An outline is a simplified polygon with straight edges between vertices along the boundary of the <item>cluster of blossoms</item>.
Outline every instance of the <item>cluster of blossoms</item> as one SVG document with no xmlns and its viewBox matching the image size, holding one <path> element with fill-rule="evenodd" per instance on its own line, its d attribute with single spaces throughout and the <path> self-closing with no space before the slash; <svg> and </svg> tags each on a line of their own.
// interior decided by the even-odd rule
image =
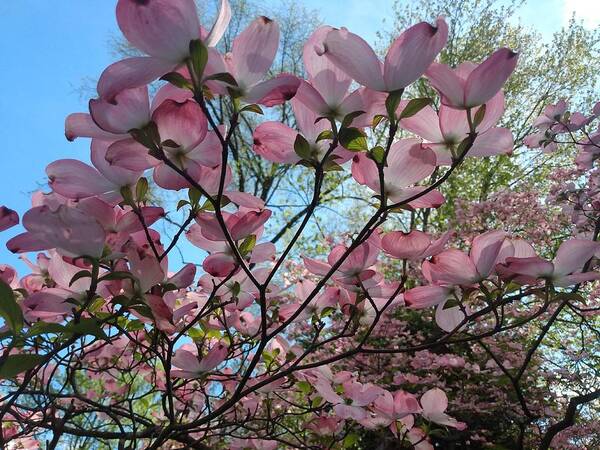
<svg viewBox="0 0 600 450">
<path fill-rule="evenodd" d="M 90 165 L 77 160 L 58 160 L 47 167 L 50 193 L 37 193 L 21 221 L 25 231 L 6 242 L 14 253 L 38 252 L 35 263 L 25 259 L 32 272 L 20 278 L 11 266 L 0 266 L 3 327 L 0 363 L 2 443 L 36 449 L 35 438 L 61 440 L 61 434 L 87 436 L 105 442 L 124 442 L 154 448 L 177 443 L 196 448 L 211 446 L 241 449 L 352 447 L 353 428 L 387 429 L 399 445 L 431 450 L 437 430 L 466 428 L 451 415 L 447 393 L 433 386 L 418 394 L 365 381 L 359 371 L 341 370 L 337 364 L 352 356 L 381 351 L 368 341 L 382 318 L 391 311 L 435 308 L 435 320 L 445 339 L 482 330 L 482 322 L 495 322 L 493 329 L 503 329 L 497 310 L 532 295 L 550 296 L 600 277 L 589 268 L 600 247 L 595 235 L 563 241 L 552 261 L 540 258 L 530 244 L 503 231 L 488 231 L 473 238 L 469 253 L 449 247 L 450 231 L 436 239 L 420 230 L 381 232 L 388 215 L 441 206 L 446 199 L 438 189 L 467 158 L 509 153 L 514 143 L 510 131 L 496 126 L 505 108 L 501 88 L 516 66 L 517 54 L 501 48 L 480 64 L 464 63 L 454 69 L 434 61 L 447 42 L 448 28 L 443 18 L 411 27 L 394 40 L 383 62 L 362 38 L 344 29 L 319 27 L 303 47 L 306 80 L 289 74 L 266 77 L 280 45 L 278 24 L 260 16 L 234 39 L 230 53 L 222 54 L 216 47 L 229 23 L 232 11 L 224 0 L 210 32 L 200 25 L 194 0 L 118 0 L 116 13 L 119 26 L 129 43 L 145 55 L 114 62 L 102 74 L 87 113 L 71 114 L 66 121 L 66 138 L 91 137 Z M 233 171 L 229 163 L 231 140 L 241 120 L 289 101 L 298 129 L 273 121 L 264 121 L 253 131 L 253 150 L 267 162 L 305 166 L 314 180 L 314 198 L 288 244 L 279 248 L 265 238 L 273 212 L 257 196 L 232 189 Z M 281 282 L 287 262 L 320 201 L 322 183 L 330 171 L 348 171 L 356 183 L 367 187 L 379 204 L 363 228 L 333 247 L 325 260 L 303 257 L 304 274 L 294 279 L 295 289 Z M 152 204 L 149 176 L 160 190 L 179 192 L 180 203 L 173 207 L 188 216 L 167 243 L 155 228 L 172 212 Z M 203 258 L 174 269 L 169 256 L 184 235 Z M 439 102 L 429 98 L 402 99 L 405 89 L 424 75 L 439 95 Z M 215 99 L 231 102 L 232 114 L 220 123 L 208 107 Z M 0 211 L 0 231 L 19 224 L 18 214 L 4 206 Z M 386 146 L 369 146 L 370 132 L 380 124 L 387 126 Z M 382 258 L 397 260 L 405 269 L 386 277 Z M 405 267 L 419 268 L 427 284 L 415 287 Z M 148 85 L 159 80 L 166 81 L 150 99 Z M 413 138 L 395 139 L 399 129 L 412 133 Z M 560 131 L 549 123 L 543 136 Z M 314 359 L 317 352 L 329 353 L 329 357 Z"/>
</svg>

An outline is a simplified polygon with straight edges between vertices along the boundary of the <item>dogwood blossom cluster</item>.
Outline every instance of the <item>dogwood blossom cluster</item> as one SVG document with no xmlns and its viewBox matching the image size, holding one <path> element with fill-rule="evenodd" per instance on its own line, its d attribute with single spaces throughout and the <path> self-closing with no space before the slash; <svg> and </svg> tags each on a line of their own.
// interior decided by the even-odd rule
<svg viewBox="0 0 600 450">
<path fill-rule="evenodd" d="M 451 245 L 452 229 L 437 237 L 419 230 L 388 230 L 389 217 L 444 204 L 442 185 L 467 158 L 509 153 L 513 146 L 511 131 L 497 126 L 504 110 L 502 87 L 517 65 L 518 54 L 503 47 L 479 64 L 464 62 L 454 69 L 436 61 L 449 36 L 443 17 L 409 27 L 392 42 L 383 62 L 358 34 L 326 26 L 316 29 L 303 48 L 305 80 L 290 74 L 268 77 L 279 46 L 279 25 L 267 17 L 257 17 L 235 38 L 228 54 L 217 47 L 232 16 L 227 0 L 223 0 L 210 31 L 203 28 L 193 0 L 117 0 L 116 17 L 123 35 L 142 55 L 118 61 L 103 70 L 88 111 L 66 117 L 66 139 L 91 138 L 89 163 L 72 159 L 57 160 L 46 167 L 49 191 L 36 193 L 20 221 L 23 231 L 5 244 L 26 262 L 31 272 L 20 275 L 9 265 L 0 266 L 2 353 L 0 357 L 2 444 L 30 448 L 71 435 L 122 446 L 256 449 L 352 447 L 356 429 L 386 430 L 400 446 L 432 450 L 437 430 L 465 430 L 466 424 L 453 416 L 452 396 L 435 385 L 413 392 L 367 381 L 360 370 L 339 369 L 347 357 L 401 349 L 375 347 L 369 337 L 389 311 L 435 310 L 435 322 L 444 340 L 476 331 L 482 321 L 498 321 L 498 309 L 533 294 L 550 297 L 600 277 L 591 264 L 600 249 L 596 234 L 564 240 L 552 259 L 540 257 L 530 243 L 503 230 L 485 231 L 473 238 L 468 252 Z M 266 161 L 307 171 L 314 183 L 313 199 L 285 246 L 270 242 L 269 221 L 277 212 L 255 194 L 235 190 L 230 145 L 241 121 L 259 115 L 265 118 L 252 132 L 252 150 Z M 377 201 L 370 218 L 361 229 L 332 238 L 335 244 L 323 257 L 299 256 L 295 248 L 320 203 L 322 184 L 332 171 L 345 171 Z M 545 121 L 536 121 L 545 138 L 578 129 L 592 120 L 548 109 Z M 436 98 L 404 98 L 405 91 L 423 76 L 437 93 Z M 295 118 L 295 129 L 273 119 L 270 109 L 289 103 Z M 194 262 L 179 265 L 172 250 L 185 241 L 196 249 Z M 4 205 L 0 210 L 0 231 L 18 225 L 19 215 Z M 172 235 L 158 232 L 178 210 L 186 217 Z M 220 101 L 231 105 L 231 115 L 218 119 L 210 105 Z M 179 202 L 158 206 L 154 192 L 172 192 Z M 370 145 L 376 127 L 385 128 L 386 145 Z M 303 265 L 299 276 L 284 273 L 290 260 Z M 578 144 L 593 156 L 594 134 Z M 386 272 L 384 260 L 405 268 Z M 421 274 L 411 278 L 407 266 Z"/>
</svg>

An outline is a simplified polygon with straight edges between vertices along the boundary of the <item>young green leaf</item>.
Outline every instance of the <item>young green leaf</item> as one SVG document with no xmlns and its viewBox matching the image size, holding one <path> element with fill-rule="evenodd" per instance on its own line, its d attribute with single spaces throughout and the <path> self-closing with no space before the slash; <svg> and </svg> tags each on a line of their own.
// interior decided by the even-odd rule
<svg viewBox="0 0 600 450">
<path fill-rule="evenodd" d="M 362 131 L 356 128 L 341 128 L 339 134 L 339 138 L 341 145 L 345 148 L 350 151 L 358 152 L 368 150 L 368 144 L 366 136 Z"/>
<path fill-rule="evenodd" d="M 0 315 L 12 331 L 16 334 L 23 328 L 23 318 L 22 311 L 16 301 L 13 290 L 4 282 L 0 279 Z"/>
<path fill-rule="evenodd" d="M 414 116 L 416 114 L 422 109 L 428 105 L 433 101 L 429 98 L 416 98 L 410 100 L 406 106 L 400 114 L 399 119 L 402 119 Z"/>
<path fill-rule="evenodd" d="M 305 159 L 310 159 L 312 155 L 311 154 L 311 150 L 310 145 L 306 139 L 302 135 L 298 134 L 296 137 L 294 144 L 294 151 L 300 158 Z"/>
<path fill-rule="evenodd" d="M 200 39 L 196 39 L 191 41 L 190 40 L 189 48 L 190 52 L 191 64 L 195 74 L 198 79 L 201 79 L 208 60 L 208 49 Z"/>
<path fill-rule="evenodd" d="M 22 354 L 14 354 L 8 356 L 0 366 L 0 379 L 6 379 L 14 377 L 18 374 L 29 370 L 35 367 L 43 361 L 44 361 L 44 355 Z"/>
</svg>

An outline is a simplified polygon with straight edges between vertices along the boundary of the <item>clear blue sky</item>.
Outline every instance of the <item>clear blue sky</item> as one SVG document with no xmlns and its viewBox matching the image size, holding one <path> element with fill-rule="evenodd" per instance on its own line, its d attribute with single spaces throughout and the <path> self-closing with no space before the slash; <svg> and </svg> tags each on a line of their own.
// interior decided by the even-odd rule
<svg viewBox="0 0 600 450">
<path fill-rule="evenodd" d="M 70 144 L 64 137 L 64 119 L 70 112 L 87 111 L 87 99 L 81 95 L 81 88 L 98 76 L 102 69 L 113 61 L 110 42 L 118 33 L 114 13 L 115 0 L 1 0 L 0 5 L 0 56 L 2 63 L 0 74 L 0 122 L 2 129 L 2 155 L 0 161 L 0 203 L 17 210 L 21 215 L 29 207 L 29 193 L 45 185 L 45 166 L 58 158 L 76 158 L 87 160 L 89 151 L 89 140 L 79 140 Z M 376 30 L 381 28 L 383 19 L 390 15 L 392 0 L 299 0 L 309 8 L 318 10 L 327 23 L 336 26 L 344 26 L 364 36 L 367 40 L 374 41 Z M 534 0 L 522 10 L 522 21 L 550 34 L 559 28 L 573 9 L 592 25 L 600 24 L 600 0 Z M 0 234 L 0 262 L 14 265 L 23 274 L 24 267 L 4 246 L 9 238 L 22 231 L 19 226 Z M 277 0 L 269 0 L 272 5 Z"/>
</svg>

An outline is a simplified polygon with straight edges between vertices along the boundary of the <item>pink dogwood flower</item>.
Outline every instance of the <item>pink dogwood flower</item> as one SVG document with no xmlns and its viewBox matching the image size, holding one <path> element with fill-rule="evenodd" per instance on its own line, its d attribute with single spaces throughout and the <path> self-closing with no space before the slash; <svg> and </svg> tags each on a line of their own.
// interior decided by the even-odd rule
<svg viewBox="0 0 600 450">
<path fill-rule="evenodd" d="M 110 142 L 92 139 L 91 154 L 92 167 L 78 160 L 72 159 L 57 160 L 47 166 L 46 170 L 49 180 L 49 184 L 53 191 L 67 198 L 77 200 L 92 197 L 97 197 L 114 204 L 122 200 L 121 192 L 122 188 L 135 186 L 142 174 L 141 170 L 134 171 L 111 165 L 105 159 Z"/>
<path fill-rule="evenodd" d="M 437 285 L 461 285 L 468 286 L 486 279 L 494 269 L 498 262 L 498 258 L 507 233 L 500 231 L 490 231 L 476 237 L 473 241 L 469 255 L 457 249 L 449 249 L 436 255 L 429 261 L 423 262 L 423 273 L 430 282 Z"/>
<path fill-rule="evenodd" d="M 303 48 L 303 59 L 305 70 L 307 74 L 307 81 L 303 81 L 297 91 L 295 99 L 303 103 L 319 117 L 332 117 L 341 121 L 347 114 L 357 111 L 364 111 L 368 109 L 364 103 L 363 88 L 355 90 L 350 93 L 349 89 L 353 79 L 336 65 L 324 53 L 324 42 L 327 34 L 334 29 L 329 26 L 321 26 L 315 30 L 306 42 Z M 354 125 L 357 119 L 353 120 Z"/>
<path fill-rule="evenodd" d="M 552 263 L 537 256 L 521 258 L 508 257 L 501 271 L 504 277 L 509 277 L 522 284 L 534 284 L 539 280 L 544 279 L 550 281 L 557 287 L 565 287 L 589 281 L 600 279 L 600 272 L 582 272 L 585 265 L 600 249 L 600 243 L 584 239 L 574 239 L 566 240 L 561 244 Z"/>
<path fill-rule="evenodd" d="M 233 86 L 229 86 L 229 90 L 234 93 L 235 97 L 247 103 L 255 103 L 267 106 L 273 106 L 281 104 L 294 96 L 300 83 L 300 79 L 294 75 L 285 73 L 264 81 L 277 53 L 280 33 L 279 26 L 276 22 L 266 16 L 260 16 L 249 24 L 247 28 L 234 39 L 231 52 L 226 54 L 224 58 L 215 57 L 214 62 L 211 66 L 211 72 L 228 72 L 233 76 L 237 84 Z"/>
<path fill-rule="evenodd" d="M 426 72 L 427 77 L 434 88 L 440 93 L 442 103 L 455 108 L 466 109 L 485 104 L 497 94 L 516 67 L 518 55 L 509 49 L 501 48 L 494 53 L 478 66 L 468 62 L 460 65 L 454 70 L 443 64 L 433 63 Z"/>
<path fill-rule="evenodd" d="M 431 106 L 426 106 L 413 116 L 400 121 L 401 127 L 416 134 L 424 139 L 425 145 L 432 149 L 436 154 L 438 165 L 443 164 L 450 165 L 453 159 L 459 156 L 456 152 L 458 145 L 467 138 L 470 131 L 466 111 L 453 108 L 442 104 L 437 114 Z M 499 92 L 486 103 L 485 115 L 482 121 L 477 127 L 477 135 L 467 155 L 481 157 L 511 152 L 514 144 L 511 131 L 506 128 L 494 127 L 504 112 L 504 95 Z"/>
<path fill-rule="evenodd" d="M 387 159 L 387 165 L 384 169 L 384 190 L 389 199 L 395 203 L 403 202 L 419 194 L 427 188 L 423 186 L 414 186 L 415 184 L 431 175 L 436 167 L 436 155 L 431 149 L 422 146 L 421 142 L 416 139 L 403 139 L 393 144 Z M 352 166 L 352 175 L 357 182 L 370 188 L 376 192 L 380 193 L 380 186 L 379 173 L 375 162 L 362 152 L 354 156 Z M 436 189 L 408 203 L 408 206 L 413 208 L 438 207 L 443 203 L 444 197 Z"/>
<path fill-rule="evenodd" d="M 177 350 L 172 358 L 172 365 L 178 369 L 171 369 L 171 377 L 188 378 L 197 378 L 208 372 L 216 367 L 226 359 L 229 350 L 227 345 L 223 342 L 218 342 L 209 349 L 207 353 L 200 358 L 198 354 L 197 346 L 190 344 L 184 344 Z"/>
<path fill-rule="evenodd" d="M 269 121 L 260 124 L 255 130 L 253 136 L 253 150 L 268 161 L 285 164 L 293 164 L 303 159 L 295 152 L 294 144 L 299 133 L 281 122 Z M 326 140 L 316 141 L 320 133 L 325 130 L 329 129 L 329 124 L 325 121 L 317 121 L 318 115 L 307 107 L 300 99 L 294 97 L 291 102 L 299 131 L 309 144 L 312 160 L 321 161 L 329 149 L 330 141 Z M 337 156 L 336 162 L 340 163 L 347 162 L 354 154 L 337 145 L 332 154 Z"/>
<path fill-rule="evenodd" d="M 182 66 L 189 56 L 189 42 L 202 37 L 206 47 L 214 47 L 223 35 L 231 17 L 231 10 L 227 0 L 221 0 L 218 16 L 210 32 L 203 36 L 194 0 L 119 0 L 116 10 L 118 24 L 125 37 L 133 46 L 148 56 L 131 57 L 117 62 L 105 69 L 99 80 L 97 89 L 101 98 L 111 100 L 121 91 L 145 85 Z"/>
<path fill-rule="evenodd" d="M 428 420 L 438 424 L 452 427 L 461 430 L 465 429 L 466 425 L 447 415 L 445 412 L 448 407 L 448 399 L 444 391 L 438 388 L 433 388 L 424 393 L 421 398 L 420 401 L 422 409 L 421 415 Z"/>
<path fill-rule="evenodd" d="M 375 275 L 375 271 L 370 268 L 376 263 L 379 252 L 379 248 L 370 241 L 366 241 L 352 250 L 333 275 L 333 279 L 343 284 L 353 285 L 360 281 L 368 279 Z M 345 245 L 338 245 L 333 248 L 328 257 L 327 263 L 307 257 L 303 257 L 304 263 L 307 270 L 316 275 L 322 276 L 326 275 L 348 249 Z"/>
<path fill-rule="evenodd" d="M 56 248 L 62 255 L 73 257 L 85 256 L 98 257 L 102 255 L 106 235 L 104 230 L 98 221 L 78 208 L 61 205 L 54 210 L 44 204 L 43 206 L 34 207 L 25 213 L 23 217 L 23 225 L 27 231 L 18 235 L 7 242 L 7 248 L 14 253 L 19 253 Z"/>
<path fill-rule="evenodd" d="M 338 67 L 360 84 L 376 91 L 391 92 L 403 89 L 418 79 L 427 69 L 445 45 L 448 37 L 448 27 L 443 18 L 437 18 L 435 26 L 426 22 L 422 22 L 411 27 L 404 31 L 391 45 L 382 64 L 369 44 L 360 37 L 343 28 L 330 31 L 327 35 L 324 42 L 324 54 Z"/>
<path fill-rule="evenodd" d="M 397 231 L 389 232 L 382 236 L 381 241 L 381 247 L 389 256 L 400 259 L 417 260 L 421 260 L 440 253 L 452 235 L 451 231 L 447 232 L 436 240 L 432 240 L 428 234 L 417 230 L 413 230 L 408 233 Z"/>
</svg>

